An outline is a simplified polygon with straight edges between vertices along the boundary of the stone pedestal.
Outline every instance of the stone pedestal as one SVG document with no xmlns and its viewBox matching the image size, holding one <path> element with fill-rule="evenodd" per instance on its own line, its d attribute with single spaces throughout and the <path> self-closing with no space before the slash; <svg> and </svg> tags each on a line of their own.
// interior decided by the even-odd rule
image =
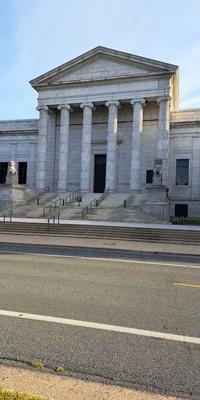
<svg viewBox="0 0 200 400">
<path fill-rule="evenodd" d="M 151 187 L 147 188 L 146 189 L 146 196 L 147 200 L 142 204 L 142 210 L 144 213 L 153 215 L 167 221 L 171 220 L 170 219 L 170 206 L 166 191 L 167 187 L 165 186 L 157 186 L 151 185 Z"/>
<path fill-rule="evenodd" d="M 12 210 L 18 205 L 24 204 L 26 202 L 25 197 L 25 186 L 21 185 L 15 185 L 15 186 L 7 184 L 0 184 L 0 211 Z"/>
</svg>

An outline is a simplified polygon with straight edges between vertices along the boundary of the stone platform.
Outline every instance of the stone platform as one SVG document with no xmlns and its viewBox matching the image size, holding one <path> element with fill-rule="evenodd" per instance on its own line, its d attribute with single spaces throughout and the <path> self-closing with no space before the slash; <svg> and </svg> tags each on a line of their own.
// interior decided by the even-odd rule
<svg viewBox="0 0 200 400">
<path fill-rule="evenodd" d="M 25 186 L 23 185 L 15 185 L 15 186 L 7 184 L 1 184 L 0 187 L 0 211 L 11 210 L 13 210 L 16 206 L 25 204 L 26 200 L 25 199 Z"/>
</svg>

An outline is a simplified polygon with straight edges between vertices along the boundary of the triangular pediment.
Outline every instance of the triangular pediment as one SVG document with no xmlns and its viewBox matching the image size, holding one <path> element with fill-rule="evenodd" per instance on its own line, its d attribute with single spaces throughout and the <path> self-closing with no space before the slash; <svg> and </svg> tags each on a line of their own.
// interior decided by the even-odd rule
<svg viewBox="0 0 200 400">
<path fill-rule="evenodd" d="M 73 71 L 67 73 L 59 77 L 52 81 L 52 83 L 66 82 L 86 80 L 105 78 L 119 77 L 126 75 L 135 75 L 144 74 L 147 72 L 144 68 L 133 65 L 131 65 L 124 63 L 106 59 L 105 57 L 101 57 L 95 60 L 91 60 L 85 65 L 81 66 L 78 68 L 74 68 Z"/>
<path fill-rule="evenodd" d="M 31 85 L 36 89 L 42 86 L 57 86 L 61 84 L 68 84 L 75 82 L 95 81 L 107 79 L 114 79 L 118 78 L 158 74 L 175 73 L 178 67 L 173 65 L 142 57 L 137 56 L 122 52 L 102 47 L 98 47 L 50 71 L 31 81 Z"/>
</svg>

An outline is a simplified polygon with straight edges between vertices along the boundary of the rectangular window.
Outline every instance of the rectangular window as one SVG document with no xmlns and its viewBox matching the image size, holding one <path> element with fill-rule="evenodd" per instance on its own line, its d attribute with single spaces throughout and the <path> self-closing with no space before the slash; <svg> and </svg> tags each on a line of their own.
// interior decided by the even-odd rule
<svg viewBox="0 0 200 400">
<path fill-rule="evenodd" d="M 19 162 L 18 165 L 18 183 L 20 184 L 24 184 L 24 185 L 26 184 L 27 174 L 27 162 Z"/>
<path fill-rule="evenodd" d="M 8 167 L 8 162 L 1 162 L 0 165 L 0 184 L 5 184 L 6 180 L 7 171 Z"/>
<path fill-rule="evenodd" d="M 187 219 L 188 215 L 188 205 L 186 204 L 175 204 L 175 216 L 178 217 L 186 217 Z"/>
<path fill-rule="evenodd" d="M 146 183 L 151 184 L 153 183 L 153 170 L 146 170 Z"/>
<path fill-rule="evenodd" d="M 189 159 L 177 159 L 176 162 L 176 185 L 188 185 L 189 175 Z"/>
</svg>

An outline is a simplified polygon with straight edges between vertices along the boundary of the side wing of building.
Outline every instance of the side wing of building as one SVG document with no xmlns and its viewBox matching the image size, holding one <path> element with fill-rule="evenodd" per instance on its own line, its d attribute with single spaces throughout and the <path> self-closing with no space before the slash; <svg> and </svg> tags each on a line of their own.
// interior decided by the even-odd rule
<svg viewBox="0 0 200 400">
<path fill-rule="evenodd" d="M 5 180 L 8 162 L 12 160 L 16 161 L 18 165 L 18 168 L 21 179 L 20 183 L 25 184 L 27 188 L 34 188 L 35 186 L 36 155 L 37 151 L 38 122 L 37 119 L 30 119 L 26 120 L 18 120 L 0 121 L 0 182 L 1 184 L 5 183 Z"/>
<path fill-rule="evenodd" d="M 171 113 L 170 124 L 170 152 L 169 173 L 170 191 L 172 195 L 172 207 L 171 214 L 175 215 L 175 208 L 178 209 L 188 210 L 188 216 L 191 217 L 200 216 L 200 109 L 191 109 L 180 111 Z"/>
</svg>

